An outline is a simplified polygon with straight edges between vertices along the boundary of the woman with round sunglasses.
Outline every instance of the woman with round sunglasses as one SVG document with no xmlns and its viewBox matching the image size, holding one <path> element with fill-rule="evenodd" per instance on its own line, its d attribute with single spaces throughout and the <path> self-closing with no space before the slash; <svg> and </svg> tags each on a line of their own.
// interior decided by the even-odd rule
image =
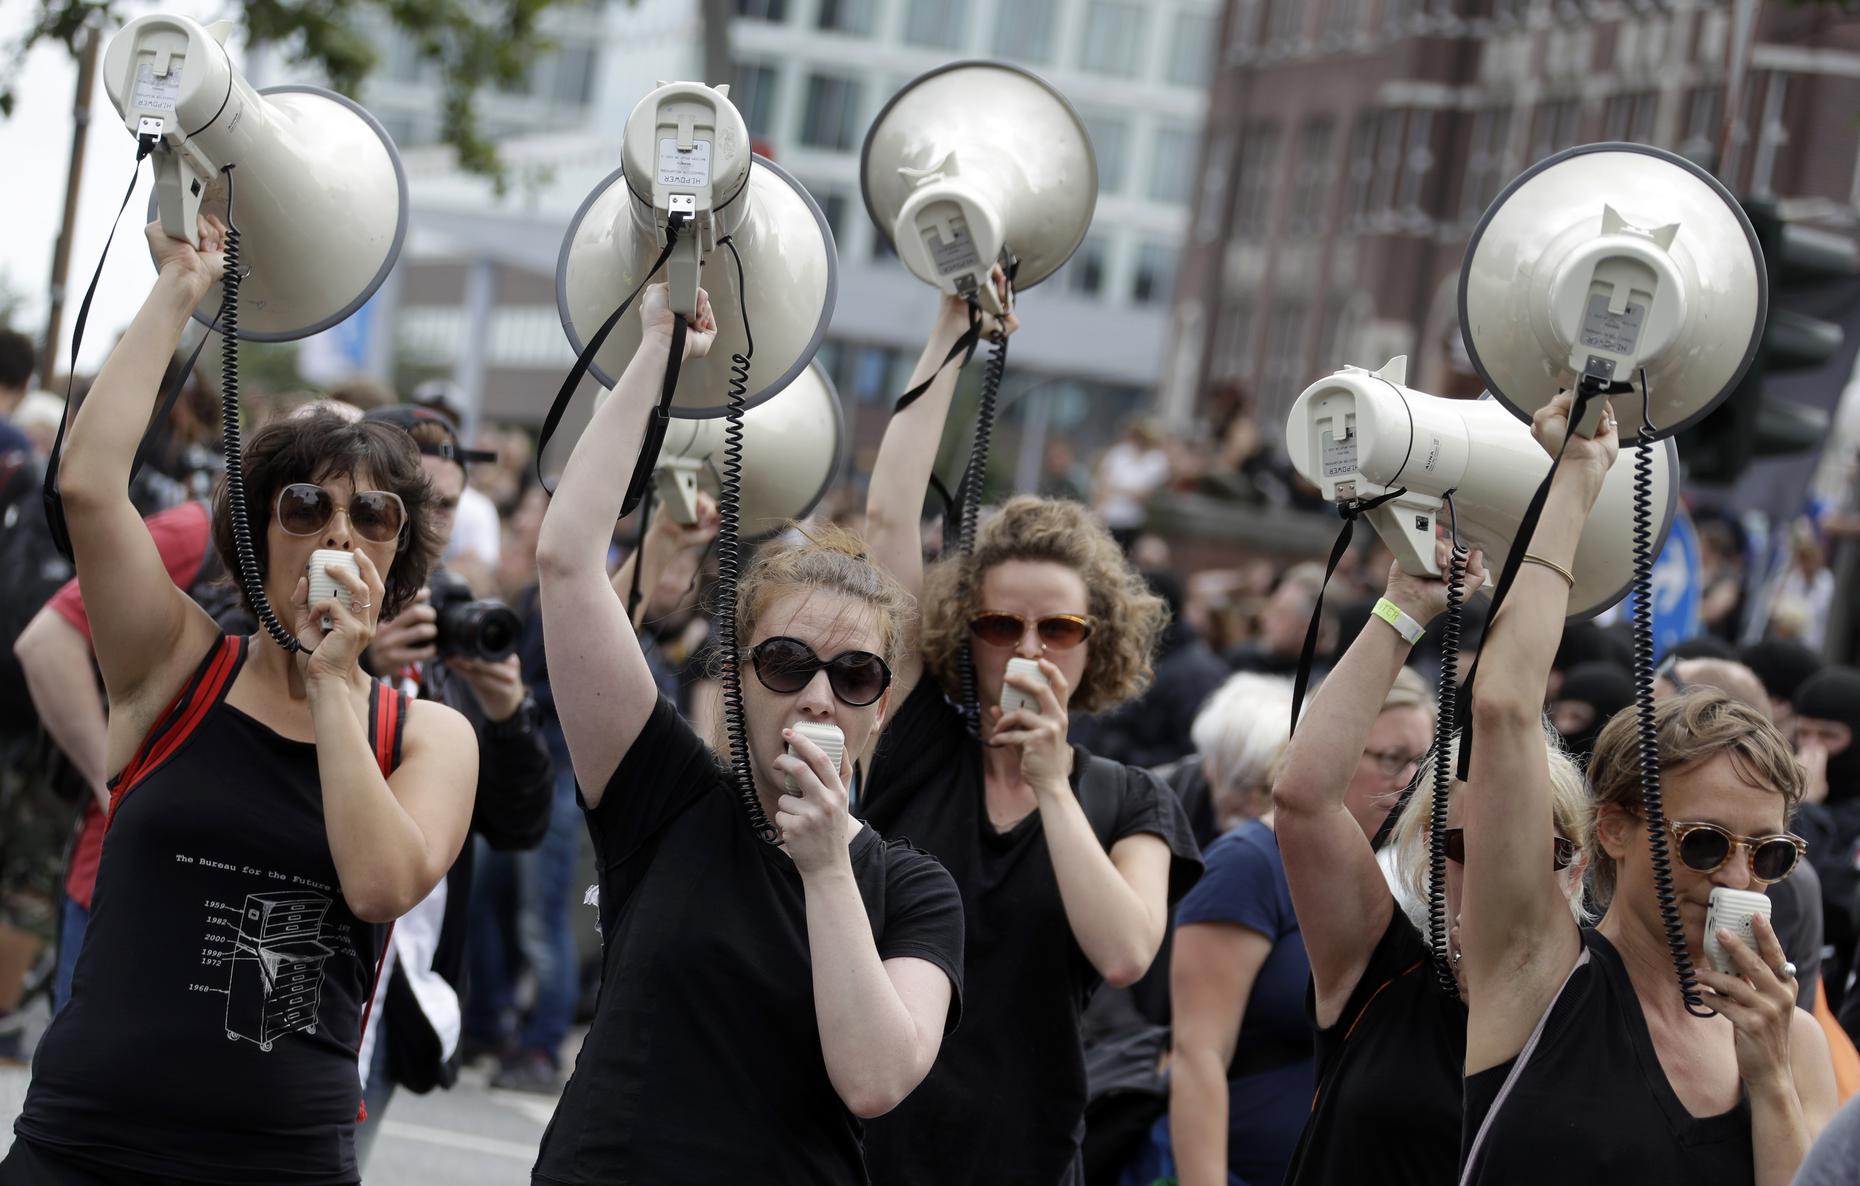
<svg viewBox="0 0 1860 1186">
<path fill-rule="evenodd" d="M 1162 940 L 1170 906 L 1199 875 L 1199 857 L 1187 819 L 1173 795 L 1150 773 L 1094 757 L 1066 744 L 1068 711 L 1104 711 L 1143 689 L 1164 609 L 1100 522 L 1078 503 L 1020 496 L 998 508 L 977 535 L 972 556 L 924 569 L 918 519 L 956 378 L 945 369 L 886 429 L 868 495 L 867 531 L 879 562 L 921 600 L 922 618 L 902 652 L 892 693 L 901 704 L 877 751 L 859 807 L 880 832 L 909 839 L 941 859 L 961 887 L 967 923 L 968 1015 L 922 1088 L 868 1133 L 868 1163 L 878 1186 L 1011 1182 L 1039 1186 L 1078 1181 L 1085 1084 L 1079 1017 L 1099 981 L 1130 985 L 1147 970 Z M 967 304 L 947 297 L 912 383 L 929 378 L 970 323 Z M 973 673 L 980 719 L 969 720 L 961 703 L 965 659 Z M 985 328 L 996 336 L 1014 329 L 1012 315 Z M 1011 658 L 1037 665 L 1037 673 L 1007 671 Z M 1002 711 L 1008 690 L 1021 702 Z"/>
<path fill-rule="evenodd" d="M 1706 960 L 1706 924 L 1714 890 L 1758 891 L 1793 871 L 1802 850 L 1786 826 L 1803 790 L 1801 770 L 1771 722 L 1714 688 L 1661 701 L 1644 738 L 1636 713 L 1619 713 L 1600 733 L 1588 771 L 1593 801 L 1591 886 L 1605 913 L 1593 930 L 1576 927 L 1542 855 L 1552 844 L 1542 713 L 1543 689 L 1565 615 L 1578 539 L 1618 448 L 1613 412 L 1605 413 L 1593 438 L 1567 434 L 1571 396 L 1567 392 L 1536 413 L 1532 432 L 1550 455 L 1563 454 L 1505 610 L 1486 632 L 1473 714 L 1474 744 L 1464 812 L 1464 904 L 1460 917 L 1468 1007 L 1462 1184 L 1483 1186 L 1602 1181 L 1785 1186 L 1835 1106 L 1835 1086 L 1825 1039 L 1811 1015 L 1796 1007 L 1794 973 L 1766 917 L 1753 918 L 1754 948 L 1721 926 L 1714 937 L 1736 971 L 1719 972 Z M 1666 859 L 1655 861 L 1638 773 L 1645 747 L 1661 768 Z M 1667 882 L 1677 909 L 1671 926 L 1695 972 L 1703 1007 L 1694 1014 L 1682 997 L 1657 888 Z"/>
<path fill-rule="evenodd" d="M 141 434 L 155 406 L 158 384 L 189 316 L 223 272 L 222 227 L 203 219 L 199 249 L 147 228 L 159 273 L 152 292 L 105 365 L 71 428 L 60 487 L 107 699 L 112 801 L 91 913 L 68 1001 L 43 1038 L 1 1183 L 269 1182 L 335 1186 L 359 1180 L 352 1141 L 362 1095 L 356 1055 L 389 924 L 430 892 L 458 854 L 472 809 L 478 757 L 470 725 L 450 708 L 406 701 L 357 666 L 380 618 L 397 613 L 425 580 L 431 494 L 406 433 L 321 413 L 276 423 L 254 434 L 242 452 L 251 540 L 263 593 L 303 648 L 288 652 L 266 631 L 230 638 L 173 583 L 125 492 Z M 319 548 L 352 555 L 357 571 L 333 573 L 347 596 L 309 601 L 307 567 Z M 229 571 L 237 571 L 230 491 L 222 484 L 214 506 L 215 542 Z"/>
<path fill-rule="evenodd" d="M 641 294 L 642 344 L 577 443 L 542 523 L 537 555 L 549 674 L 597 857 L 604 974 L 595 1017 L 533 1169 L 534 1183 L 597 1186 L 615 1182 L 865 1184 L 861 1121 L 886 1113 L 919 1084 L 960 1012 L 962 913 L 954 884 L 935 860 L 901 842 L 885 840 L 848 814 L 846 786 L 854 760 L 884 719 L 911 601 L 848 534 L 827 529 L 796 545 L 765 547 L 738 581 L 736 619 L 748 785 L 739 785 L 723 737 L 706 744 L 659 693 L 604 561 L 628 475 L 613 459 L 636 457 L 664 378 L 675 327 L 663 284 Z M 705 295 L 684 339 L 685 357 L 701 357 L 715 337 Z M 837 729 L 845 745 L 836 762 L 808 733 L 824 725 Z"/>
</svg>

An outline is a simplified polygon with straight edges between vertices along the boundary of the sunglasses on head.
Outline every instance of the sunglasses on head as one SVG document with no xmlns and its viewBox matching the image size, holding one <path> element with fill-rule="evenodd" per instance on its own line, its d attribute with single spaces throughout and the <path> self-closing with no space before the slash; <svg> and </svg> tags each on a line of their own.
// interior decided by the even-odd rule
<svg viewBox="0 0 1860 1186">
<path fill-rule="evenodd" d="M 345 510 L 354 533 L 371 543 L 397 542 L 406 521 L 405 507 L 399 495 L 386 491 L 362 491 L 354 493 L 346 507 L 339 507 L 331 493 L 320 484 L 300 482 L 288 484 L 278 492 L 274 516 L 282 530 L 293 536 L 310 536 L 321 532 L 330 522 L 338 509 Z"/>
<path fill-rule="evenodd" d="M 1791 834 L 1748 837 L 1735 834 L 1718 825 L 1706 822 L 1668 821 L 1668 829 L 1674 839 L 1680 861 L 1690 870 L 1707 874 L 1717 871 L 1729 861 L 1735 848 L 1740 846 L 1746 851 L 1751 879 L 1772 884 L 1789 876 L 1805 853 L 1806 841 Z"/>
<path fill-rule="evenodd" d="M 863 707 L 876 702 L 889 686 L 893 674 L 880 656 L 866 651 L 848 651 L 824 661 L 804 642 L 785 636 L 777 636 L 757 644 L 751 651 L 752 664 L 759 681 L 770 691 L 783 694 L 799 692 L 811 682 L 816 672 L 826 669 L 830 687 L 835 697 L 850 707 Z"/>
<path fill-rule="evenodd" d="M 1446 859 L 1458 864 L 1465 864 L 1464 830 L 1460 828 L 1447 828 L 1443 833 Z M 1574 842 L 1565 836 L 1554 836 L 1553 867 L 1559 871 L 1566 869 L 1576 860 L 1577 848 Z"/>
<path fill-rule="evenodd" d="M 987 644 L 999 647 L 1013 647 L 1025 636 L 1030 621 L 1018 615 L 1002 611 L 980 611 L 969 619 L 969 630 L 975 638 Z M 1055 614 L 1038 618 L 1032 622 L 1043 647 L 1062 650 L 1073 648 L 1084 642 L 1094 630 L 1095 624 L 1092 618 L 1069 614 Z"/>
</svg>

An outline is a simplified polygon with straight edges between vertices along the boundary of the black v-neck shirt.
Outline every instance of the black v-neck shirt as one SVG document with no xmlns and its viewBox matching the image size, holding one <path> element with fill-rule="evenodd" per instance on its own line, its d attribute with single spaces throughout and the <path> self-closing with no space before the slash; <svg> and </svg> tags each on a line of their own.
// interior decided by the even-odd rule
<svg viewBox="0 0 1860 1186">
<path fill-rule="evenodd" d="M 1731 1110 L 1709 1117 L 1694 1117 L 1675 1093 L 1661 1065 L 1628 973 L 1613 945 L 1596 930 L 1582 930 L 1583 954 L 1534 1036 L 1518 1057 L 1466 1078 L 1464 1135 L 1468 1156 L 1461 1180 L 1464 1186 L 1564 1186 L 1570 1183 L 1633 1183 L 1637 1186 L 1749 1186 L 1755 1175 L 1751 1112 L 1747 1092 Z"/>
<path fill-rule="evenodd" d="M 828 1078 L 815 1014 L 803 884 L 788 855 L 754 837 L 724 767 L 663 697 L 587 818 L 597 857 L 604 974 L 594 1021 L 542 1145 L 533 1181 L 550 1186 L 864 1184 L 860 1123 L 844 1105 Z M 851 863 L 881 959 L 915 956 L 943 969 L 953 983 L 949 1027 L 961 1013 L 962 912 L 955 885 L 934 858 L 864 827 L 851 843 Z"/>
<path fill-rule="evenodd" d="M 1100 978 L 1071 934 L 1038 809 L 1006 831 L 997 830 L 987 815 L 981 744 L 969 736 L 960 713 L 926 673 L 883 735 L 860 810 L 885 836 L 905 838 L 941 859 L 961 890 L 967 930 L 967 1011 L 963 1028 L 947 1040 L 931 1074 L 899 1108 L 869 1124 L 865 1151 L 876 1186 L 1056 1185 L 1077 1180 L 1086 1088 L 1079 1019 Z M 1172 792 L 1149 772 L 1116 764 L 1108 796 L 1082 790 L 1081 775 L 1095 759 L 1075 748 L 1072 780 L 1104 849 L 1138 832 L 1158 835 L 1171 849 L 1170 903 L 1179 899 L 1200 875 L 1201 863 L 1188 821 Z"/>
</svg>

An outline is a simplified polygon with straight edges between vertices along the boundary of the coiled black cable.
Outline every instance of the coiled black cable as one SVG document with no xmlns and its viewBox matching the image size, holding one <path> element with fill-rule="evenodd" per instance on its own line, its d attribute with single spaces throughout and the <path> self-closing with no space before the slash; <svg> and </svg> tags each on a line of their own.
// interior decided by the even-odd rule
<svg viewBox="0 0 1860 1186">
<path fill-rule="evenodd" d="M 234 220 L 233 164 L 222 169 L 226 184 L 226 201 L 222 303 L 216 319 L 222 334 L 221 351 L 223 431 L 225 474 L 236 557 L 237 575 L 248 602 L 262 626 L 286 654 L 305 650 L 300 641 L 277 619 L 265 592 L 254 547 L 243 472 L 240 421 L 238 311 L 239 290 L 243 279 L 240 263 L 240 233 Z"/>
<path fill-rule="evenodd" d="M 965 563 L 973 552 L 1000 388 L 1006 365 L 1008 340 L 1004 331 L 994 342 L 983 371 L 974 440 L 958 494 L 960 507 L 959 554 Z M 964 714 L 972 735 L 979 737 L 981 732 L 981 710 L 978 687 L 970 647 L 964 646 L 958 649 L 959 673 Z"/>
<path fill-rule="evenodd" d="M 731 766 L 740 799 L 753 832 L 766 844 L 780 844 L 780 833 L 766 815 L 758 796 L 747 741 L 737 625 L 737 587 L 742 571 L 740 540 L 740 508 L 746 395 L 753 352 L 743 265 L 733 240 L 728 235 L 718 242 L 728 247 L 735 263 L 746 350 L 732 355 L 729 400 L 724 441 L 724 466 L 719 478 L 720 523 L 717 538 L 718 595 L 717 608 L 723 694 Z"/>
<path fill-rule="evenodd" d="M 1428 913 L 1430 947 L 1437 984 L 1450 998 L 1459 999 L 1458 983 L 1452 968 L 1445 884 L 1446 842 L 1452 775 L 1452 745 L 1457 729 L 1457 670 L 1463 623 L 1463 586 L 1470 554 L 1458 537 L 1451 490 L 1442 495 L 1448 512 L 1452 549 L 1447 574 L 1447 599 L 1441 638 L 1441 664 L 1435 732 L 1432 749 L 1433 787 L 1429 826 Z"/>
</svg>

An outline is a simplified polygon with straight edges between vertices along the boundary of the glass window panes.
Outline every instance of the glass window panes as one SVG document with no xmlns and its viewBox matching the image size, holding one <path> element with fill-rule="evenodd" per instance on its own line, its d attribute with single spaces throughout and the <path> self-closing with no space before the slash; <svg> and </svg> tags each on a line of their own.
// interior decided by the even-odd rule
<svg viewBox="0 0 1860 1186">
<path fill-rule="evenodd" d="M 1356 230 L 1366 222 L 1371 211 L 1372 182 L 1375 175 L 1377 134 L 1380 121 L 1374 113 L 1365 113 L 1358 117 L 1353 131 L 1345 179 L 1344 225 L 1346 230 Z"/>
<path fill-rule="evenodd" d="M 1359 34 L 1361 23 L 1361 0 L 1330 0 L 1324 23 L 1324 38 L 1327 44 L 1335 46 L 1348 44 Z"/>
<path fill-rule="evenodd" d="M 742 62 L 737 67 L 730 97 L 742 115 L 752 137 L 767 137 L 771 135 L 780 73 L 775 66 Z"/>
<path fill-rule="evenodd" d="M 1603 139 L 1613 141 L 1648 142 L 1653 135 L 1658 106 L 1658 93 L 1654 91 L 1643 91 L 1615 95 L 1607 104 Z"/>
<path fill-rule="evenodd" d="M 819 148 L 849 150 L 855 147 L 861 129 L 859 113 L 861 87 L 858 82 L 842 77 L 816 74 L 809 77 L 800 138 L 803 145 Z"/>
<path fill-rule="evenodd" d="M 1581 112 L 1578 100 L 1572 98 L 1547 101 L 1540 105 L 1533 124 L 1530 162 L 1536 162 L 1559 150 L 1576 145 L 1581 121 Z"/>
<path fill-rule="evenodd" d="M 1267 0 L 1267 20 L 1265 40 L 1268 49 L 1290 49 L 1302 35 L 1306 13 L 1304 0 Z"/>
<path fill-rule="evenodd" d="M 910 0 L 905 22 L 905 41 L 912 45 L 953 50 L 965 45 L 969 0 Z"/>
<path fill-rule="evenodd" d="M 1277 191 L 1281 134 L 1277 123 L 1259 122 L 1248 126 L 1243 135 L 1238 173 L 1235 188 L 1234 235 L 1244 239 L 1259 239 L 1266 235 L 1271 214 L 1272 199 Z"/>
<path fill-rule="evenodd" d="M 1169 245 L 1155 242 L 1144 242 L 1137 247 L 1132 297 L 1137 304 L 1162 304 L 1169 301 L 1173 292 L 1178 254 L 1177 249 Z"/>
<path fill-rule="evenodd" d="M 1229 13 L 1226 34 L 1226 54 L 1237 56 L 1244 55 L 1258 44 L 1261 0 L 1233 0 L 1228 6 Z"/>
<path fill-rule="evenodd" d="M 1372 220 L 1392 211 L 1395 202 L 1396 184 L 1401 172 L 1403 152 L 1403 136 L 1407 113 L 1404 109 L 1390 109 L 1381 114 L 1377 136 L 1376 165 L 1370 190 L 1368 214 Z"/>
<path fill-rule="evenodd" d="M 751 19 L 773 22 L 780 22 L 785 19 L 788 5 L 787 0 L 736 0 L 736 9 L 739 16 Z"/>
<path fill-rule="evenodd" d="M 1475 221 L 1497 194 L 1509 173 L 1507 144 L 1512 120 L 1510 108 L 1483 110 L 1475 115 L 1470 135 L 1459 216 L 1464 221 Z"/>
<path fill-rule="evenodd" d="M 1264 406 L 1274 409 L 1288 407 L 1309 376 L 1305 374 L 1304 357 L 1307 316 L 1306 308 L 1301 302 L 1288 301 L 1281 304 L 1273 316 L 1267 338 L 1263 388 Z"/>
<path fill-rule="evenodd" d="M 1181 123 L 1164 123 L 1156 129 L 1152 142 L 1153 146 L 1148 188 L 1148 197 L 1161 202 L 1186 203 L 1191 195 L 1195 171 L 1195 156 L 1198 134 L 1193 126 Z"/>
<path fill-rule="evenodd" d="M 557 53 L 550 85 L 555 102 L 577 106 L 585 106 L 591 101 L 594 55 L 591 45 L 566 45 Z"/>
<path fill-rule="evenodd" d="M 1175 84 L 1197 88 L 1205 87 L 1211 81 L 1217 41 L 1216 19 L 1213 15 L 1193 12 L 1178 12 L 1174 18 L 1167 67 L 1167 80 Z"/>
<path fill-rule="evenodd" d="M 820 0 L 817 25 L 821 29 L 857 34 L 868 34 L 872 29 L 875 0 Z"/>
<path fill-rule="evenodd" d="M 1434 123 L 1434 111 L 1426 108 L 1416 108 L 1409 113 L 1406 145 L 1401 164 L 1402 176 L 1398 204 L 1404 215 L 1410 219 L 1426 217 L 1427 212 L 1424 208 L 1424 182 L 1435 161 L 1432 138 Z"/>
<path fill-rule="evenodd" d="M 1247 378 L 1252 368 L 1252 342 L 1254 323 L 1254 305 L 1252 299 L 1243 297 L 1229 300 L 1221 313 L 1222 321 L 1218 332 L 1216 352 L 1211 377 L 1217 381 Z"/>
<path fill-rule="evenodd" d="M 1097 295 L 1103 292 L 1108 262 L 1108 245 L 1102 238 L 1088 235 L 1064 266 L 1063 271 L 1066 291 L 1083 295 Z"/>
<path fill-rule="evenodd" d="M 1043 62 L 1050 60 L 1055 26 L 1055 0 L 1013 0 L 997 8 L 994 51 L 998 56 L 1012 60 Z"/>
<path fill-rule="evenodd" d="M 1308 236 L 1322 232 L 1328 224 L 1332 170 L 1331 155 L 1336 123 L 1330 116 L 1319 116 L 1308 121 L 1300 132 L 1287 231 L 1296 236 Z"/>
<path fill-rule="evenodd" d="M 1126 0 L 1092 0 L 1085 13 L 1085 24 L 1080 56 L 1081 66 L 1087 70 L 1119 77 L 1129 77 L 1135 75 L 1142 60 L 1144 20 L 1141 6 Z"/>
<path fill-rule="evenodd" d="M 1721 128 L 1724 89 L 1719 85 L 1708 85 L 1693 89 L 1688 96 L 1684 135 L 1678 150 L 1696 163 L 1710 160 L 1714 155 Z"/>
<path fill-rule="evenodd" d="M 1120 193 L 1124 186 L 1127 172 L 1130 131 L 1130 124 L 1120 116 L 1086 112 L 1081 117 L 1092 145 L 1097 166 L 1099 191 L 1101 195 Z"/>
</svg>

